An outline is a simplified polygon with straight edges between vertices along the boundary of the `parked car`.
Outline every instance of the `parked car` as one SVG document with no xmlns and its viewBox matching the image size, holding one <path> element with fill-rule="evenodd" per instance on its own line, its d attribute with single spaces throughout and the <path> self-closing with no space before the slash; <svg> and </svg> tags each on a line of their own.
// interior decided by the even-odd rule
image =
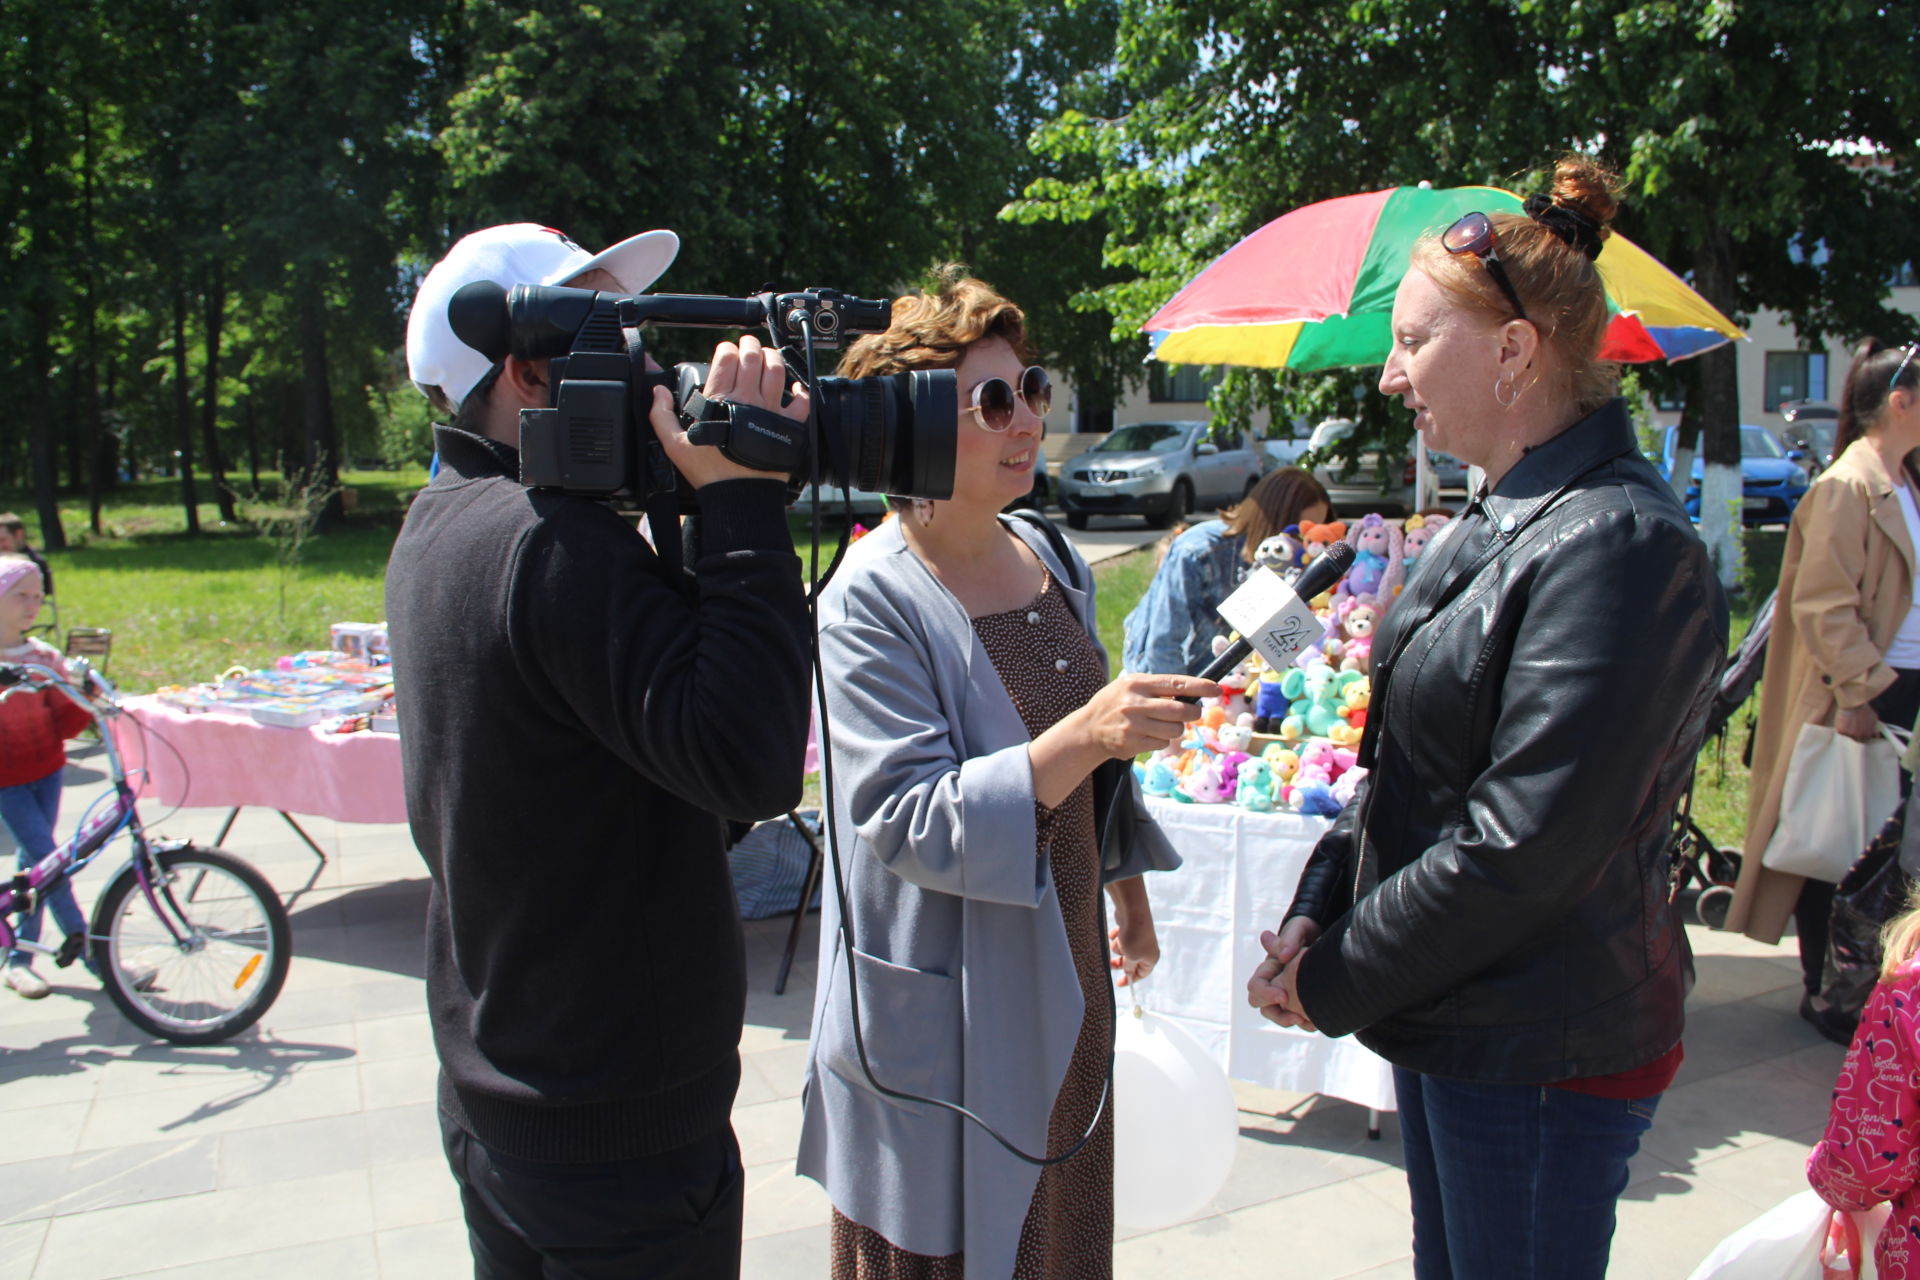
<svg viewBox="0 0 1920 1280">
<path fill-rule="evenodd" d="M 1266 455 L 1267 463 L 1262 469 L 1267 471 L 1297 465 L 1301 457 L 1311 449 L 1312 429 L 1304 420 L 1286 421 L 1277 419 L 1270 425 L 1268 434 L 1258 445 Z"/>
<path fill-rule="evenodd" d="M 1238 502 L 1271 466 L 1245 432 L 1211 431 L 1205 421 L 1139 422 L 1120 427 L 1094 448 L 1064 463 L 1057 488 L 1059 503 L 1072 529 L 1084 529 L 1093 515 L 1142 515 L 1151 528 L 1166 528 L 1186 518 L 1195 509 Z"/>
<path fill-rule="evenodd" d="M 1033 473 L 1033 487 L 1028 495 L 1009 504 L 1009 510 L 1027 507 L 1042 511 L 1052 498 L 1053 484 L 1046 455 L 1037 451 Z M 853 518 L 871 523 L 883 517 L 886 511 L 885 499 L 881 494 L 855 488 L 851 496 Z M 822 515 L 827 520 L 838 519 L 845 510 L 843 490 L 839 486 L 823 485 L 821 489 Z M 812 511 L 813 487 L 808 485 L 801 492 L 792 509 L 803 514 Z"/>
<path fill-rule="evenodd" d="M 1392 459 L 1383 466 L 1379 450 L 1368 450 L 1349 461 L 1331 455 L 1332 446 L 1353 432 L 1355 424 L 1346 418 L 1326 419 L 1315 428 L 1309 447 L 1314 455 L 1323 459 L 1312 472 L 1325 488 L 1336 513 L 1343 516 L 1376 511 L 1393 511 L 1410 515 L 1416 508 L 1416 464 L 1410 456 Z M 1436 479 L 1436 488 L 1442 493 L 1466 490 L 1467 465 L 1445 453 L 1429 450 L 1428 459 Z"/>
<path fill-rule="evenodd" d="M 1750 525 L 1787 522 L 1811 482 L 1808 467 L 1789 458 L 1785 448 L 1769 429 L 1758 425 L 1742 424 L 1740 428 L 1741 455 L 1740 464 L 1743 487 L 1743 523 Z M 1699 519 L 1704 462 L 1698 455 L 1693 460 L 1683 502 L 1690 517 Z M 1677 425 L 1665 429 L 1661 463 L 1663 472 L 1671 479 L 1678 435 Z"/>
<path fill-rule="evenodd" d="M 1788 401 L 1780 406 L 1780 411 L 1788 425 L 1784 435 L 1789 460 L 1804 463 L 1812 474 L 1817 475 L 1833 462 L 1837 444 L 1837 408 L 1821 401 Z"/>
</svg>

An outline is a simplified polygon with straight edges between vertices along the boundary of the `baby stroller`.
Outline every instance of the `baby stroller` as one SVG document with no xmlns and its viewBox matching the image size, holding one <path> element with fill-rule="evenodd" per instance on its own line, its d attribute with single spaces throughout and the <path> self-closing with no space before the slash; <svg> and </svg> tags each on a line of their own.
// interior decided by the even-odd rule
<svg viewBox="0 0 1920 1280">
<path fill-rule="evenodd" d="M 1741 851 L 1734 847 L 1717 847 L 1710 836 L 1691 818 L 1692 788 L 1691 781 L 1676 811 L 1670 847 L 1672 896 L 1696 884 L 1699 890 L 1693 906 L 1695 917 L 1703 924 L 1714 929 L 1724 927 L 1741 863 Z M 1763 678 L 1766 650 L 1776 604 L 1776 592 L 1761 604 L 1746 635 L 1733 650 L 1709 708 L 1706 729 L 1708 738 L 1717 738 L 1720 752 L 1725 751 L 1725 740 L 1732 718 L 1746 703 Z M 1751 736 L 1746 746 L 1747 762 L 1751 764 Z"/>
</svg>

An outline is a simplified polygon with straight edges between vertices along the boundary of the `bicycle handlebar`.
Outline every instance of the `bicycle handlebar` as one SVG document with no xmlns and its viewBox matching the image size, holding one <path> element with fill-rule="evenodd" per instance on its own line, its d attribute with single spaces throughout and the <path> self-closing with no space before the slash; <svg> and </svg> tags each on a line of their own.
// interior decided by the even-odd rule
<svg viewBox="0 0 1920 1280">
<path fill-rule="evenodd" d="M 50 668 L 37 663 L 0 663 L 0 702 L 18 694 L 45 688 L 56 689 L 96 720 L 120 713 L 116 687 L 101 673 L 94 670 L 84 657 L 75 657 L 69 665 L 70 673 L 76 673 L 81 686 L 91 681 L 99 690 L 99 698 L 91 697 L 67 678 Z"/>
</svg>

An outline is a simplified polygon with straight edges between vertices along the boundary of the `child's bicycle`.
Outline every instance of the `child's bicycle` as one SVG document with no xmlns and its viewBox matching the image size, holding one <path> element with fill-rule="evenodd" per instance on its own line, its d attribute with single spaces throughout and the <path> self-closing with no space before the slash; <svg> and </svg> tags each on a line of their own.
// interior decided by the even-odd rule
<svg viewBox="0 0 1920 1280">
<path fill-rule="evenodd" d="M 286 978 L 291 957 L 291 930 L 285 907 L 267 880 L 249 864 L 221 850 L 150 837 L 141 822 L 118 748 L 104 722 L 121 713 L 112 684 L 77 658 L 68 679 L 41 665 L 0 663 L 0 699 L 34 689 L 53 688 L 88 712 L 99 728 L 113 787 L 86 812 L 73 838 L 28 870 L 0 882 L 0 960 L 13 948 L 50 956 L 60 968 L 71 965 L 85 946 L 109 996 L 129 1020 L 146 1032 L 180 1044 L 201 1045 L 225 1040 L 255 1023 L 274 1002 Z M 131 842 L 130 860 L 109 879 L 96 904 L 88 934 L 51 947 L 18 939 L 13 922 L 50 889 L 87 865 L 123 830 Z"/>
</svg>

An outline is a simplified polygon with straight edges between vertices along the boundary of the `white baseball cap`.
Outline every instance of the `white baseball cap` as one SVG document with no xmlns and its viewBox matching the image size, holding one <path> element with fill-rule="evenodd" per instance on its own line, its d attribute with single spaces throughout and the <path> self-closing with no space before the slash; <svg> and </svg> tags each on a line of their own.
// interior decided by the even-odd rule
<svg viewBox="0 0 1920 1280">
<path fill-rule="evenodd" d="M 557 229 L 531 223 L 515 223 L 474 231 L 459 241 L 423 280 L 409 315 L 407 356 L 410 379 L 423 391 L 438 386 L 456 408 L 493 366 L 487 357 L 456 337 L 447 318 L 448 302 L 459 288 L 477 281 L 491 281 L 508 288 L 518 284 L 555 285 L 597 268 L 608 272 L 626 293 L 639 293 L 649 288 L 676 257 L 680 242 L 672 231 L 654 230 L 627 239 L 593 256 Z"/>
</svg>

